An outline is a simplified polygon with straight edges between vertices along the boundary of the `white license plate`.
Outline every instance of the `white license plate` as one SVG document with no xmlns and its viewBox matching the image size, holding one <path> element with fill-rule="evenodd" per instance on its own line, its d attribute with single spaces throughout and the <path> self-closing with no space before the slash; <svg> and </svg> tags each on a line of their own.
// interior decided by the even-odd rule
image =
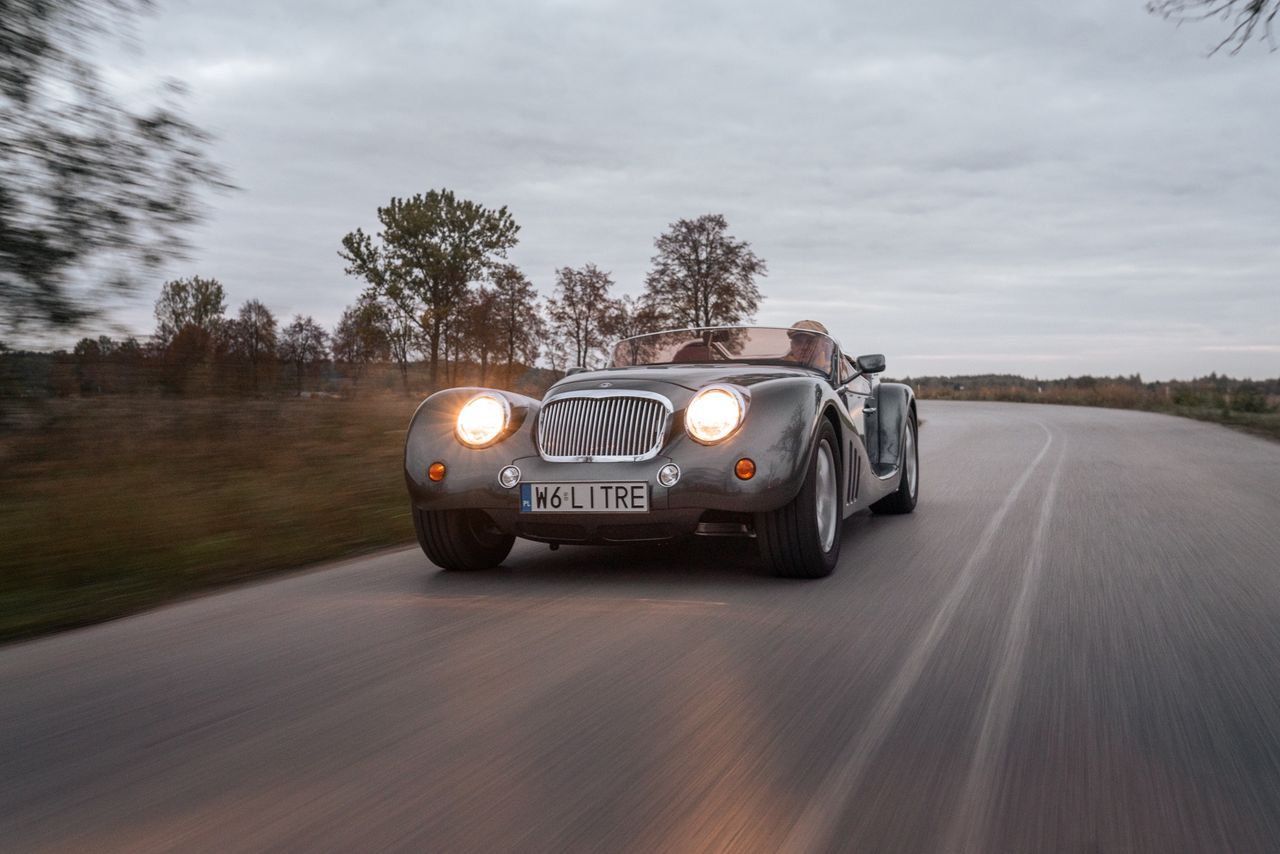
<svg viewBox="0 0 1280 854">
<path fill-rule="evenodd" d="M 647 482 L 575 482 L 571 483 L 524 483 L 520 485 L 521 512 L 649 512 L 649 492 Z"/>
</svg>

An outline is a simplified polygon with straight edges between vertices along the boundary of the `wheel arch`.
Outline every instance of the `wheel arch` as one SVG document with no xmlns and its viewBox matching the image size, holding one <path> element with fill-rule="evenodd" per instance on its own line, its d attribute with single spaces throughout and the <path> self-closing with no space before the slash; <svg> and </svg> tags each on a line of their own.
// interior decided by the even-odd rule
<svg viewBox="0 0 1280 854">
<path fill-rule="evenodd" d="M 829 401 L 824 408 L 822 416 L 832 424 L 836 438 L 836 446 L 835 450 L 838 464 L 841 469 L 838 473 L 841 484 L 848 476 L 846 455 L 846 429 L 840 418 L 835 405 Z M 817 442 L 817 430 L 816 430 L 813 450 L 816 454 Z"/>
<path fill-rule="evenodd" d="M 915 415 L 916 410 L 913 390 L 908 385 L 897 383 L 881 383 L 878 392 L 878 416 L 877 420 L 878 440 L 878 451 L 875 466 L 878 475 L 884 477 L 893 473 L 898 467 L 903 432 L 908 417 Z"/>
</svg>

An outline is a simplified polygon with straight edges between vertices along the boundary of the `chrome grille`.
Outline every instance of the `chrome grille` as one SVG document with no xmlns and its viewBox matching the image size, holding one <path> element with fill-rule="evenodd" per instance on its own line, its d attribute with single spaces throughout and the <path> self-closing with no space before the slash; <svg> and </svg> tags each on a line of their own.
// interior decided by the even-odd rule
<svg viewBox="0 0 1280 854">
<path fill-rule="evenodd" d="M 650 459 L 660 451 L 672 410 L 670 402 L 662 396 L 647 392 L 617 392 L 583 391 L 562 394 L 545 403 L 539 414 L 537 438 L 539 453 L 547 461 L 626 461 Z"/>
</svg>

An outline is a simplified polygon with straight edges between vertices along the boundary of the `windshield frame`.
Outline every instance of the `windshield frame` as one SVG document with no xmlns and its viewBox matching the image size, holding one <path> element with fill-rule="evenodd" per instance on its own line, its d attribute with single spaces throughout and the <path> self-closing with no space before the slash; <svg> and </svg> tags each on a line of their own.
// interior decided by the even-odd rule
<svg viewBox="0 0 1280 854">
<path fill-rule="evenodd" d="M 718 331 L 743 329 L 752 330 L 775 330 L 784 333 L 792 332 L 792 327 L 787 327 L 745 324 L 731 324 L 729 325 L 675 327 L 616 339 L 609 347 L 609 361 L 605 369 L 618 370 L 630 368 L 738 364 L 797 368 L 811 371 L 831 381 L 836 377 L 842 351 L 838 342 L 831 334 L 808 329 L 795 330 L 805 334 L 824 337 L 831 343 L 831 357 L 825 370 L 808 363 L 794 362 L 781 358 L 776 359 L 754 358 L 728 359 L 721 361 L 685 363 L 673 362 L 657 362 L 649 364 L 615 365 L 615 358 L 618 347 L 625 342 L 662 335 L 685 333 L 696 339 L 701 333 L 713 333 Z"/>
</svg>

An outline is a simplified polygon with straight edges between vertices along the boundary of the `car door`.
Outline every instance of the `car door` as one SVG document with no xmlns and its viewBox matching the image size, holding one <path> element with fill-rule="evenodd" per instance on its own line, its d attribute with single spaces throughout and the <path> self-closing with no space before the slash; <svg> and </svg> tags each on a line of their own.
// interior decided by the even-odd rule
<svg viewBox="0 0 1280 854">
<path fill-rule="evenodd" d="M 838 393 L 865 446 L 866 442 L 866 415 L 874 412 L 872 380 L 858 371 L 855 361 L 847 355 L 841 354 Z"/>
<path fill-rule="evenodd" d="M 847 411 L 857 436 L 848 436 L 848 445 L 843 456 L 848 463 L 845 467 L 844 488 L 844 509 L 846 514 L 853 512 L 859 501 L 864 471 L 868 470 L 871 451 L 868 445 L 868 425 L 874 426 L 874 409 L 873 384 L 870 378 L 860 372 L 854 359 L 840 353 L 838 362 L 837 395 Z"/>
</svg>

